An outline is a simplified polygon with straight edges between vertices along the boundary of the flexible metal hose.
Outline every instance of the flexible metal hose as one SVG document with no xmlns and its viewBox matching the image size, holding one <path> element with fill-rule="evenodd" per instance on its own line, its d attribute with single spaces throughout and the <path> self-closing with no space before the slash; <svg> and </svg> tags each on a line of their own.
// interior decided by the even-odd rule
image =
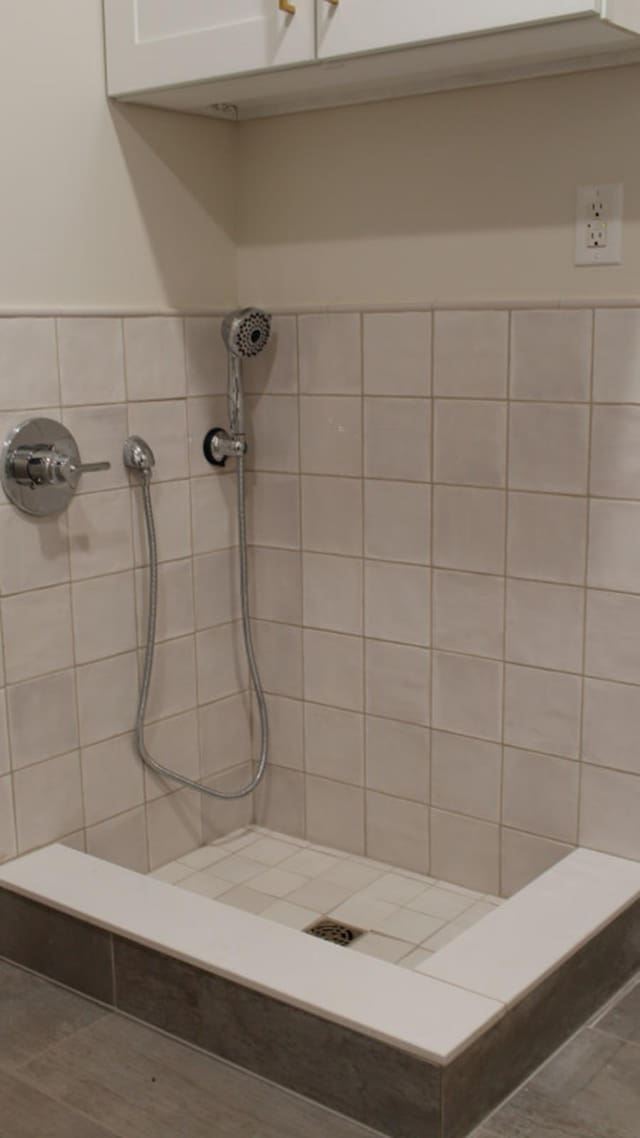
<svg viewBox="0 0 640 1138">
<path fill-rule="evenodd" d="M 261 735 L 260 755 L 256 772 L 248 784 L 236 791 L 222 791 L 209 787 L 167 768 L 152 757 L 145 744 L 145 717 L 153 668 L 156 634 L 158 589 L 158 560 L 156 535 L 150 488 L 151 470 L 142 470 L 142 487 L 150 566 L 149 604 L 147 626 L 147 638 L 143 674 L 140 690 L 135 729 L 136 746 L 141 760 L 155 773 L 218 799 L 239 799 L 247 796 L 258 786 L 264 776 L 268 757 L 268 720 L 266 703 L 255 656 L 250 627 L 244 470 L 244 455 L 237 459 L 237 507 L 239 531 L 240 576 L 243 638 L 252 681 L 259 708 Z"/>
</svg>

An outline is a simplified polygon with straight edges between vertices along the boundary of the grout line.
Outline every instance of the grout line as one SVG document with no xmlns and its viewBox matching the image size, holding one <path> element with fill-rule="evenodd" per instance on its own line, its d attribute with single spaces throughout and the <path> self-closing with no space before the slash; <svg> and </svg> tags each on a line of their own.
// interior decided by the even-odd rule
<svg viewBox="0 0 640 1138">
<path fill-rule="evenodd" d="M 586 521 L 583 592 L 582 650 L 581 663 L 581 692 L 578 749 L 579 762 L 578 775 L 576 822 L 575 841 L 579 845 L 581 828 L 584 761 L 584 734 L 587 658 L 589 560 L 591 536 L 591 504 L 587 506 Z M 588 449 L 587 462 L 587 498 L 590 503 L 593 469 L 593 442 L 594 422 L 593 403 L 595 376 L 595 313 L 593 311 L 591 331 L 590 389 Z"/>
<path fill-rule="evenodd" d="M 507 658 L 508 583 L 507 572 L 508 563 L 510 499 L 508 493 L 505 497 L 503 563 L 504 573 L 502 607 L 502 658 L 501 681 L 501 718 L 499 805 L 499 849 L 498 872 L 498 894 L 502 896 L 504 889 L 504 853 L 503 842 L 504 820 L 505 762 L 505 744 L 507 703 Z M 511 410 L 510 406 L 512 371 L 513 335 L 513 318 L 509 311 L 507 322 L 507 334 L 506 357 L 507 363 L 506 386 L 507 403 L 505 433 L 505 482 L 508 486 L 510 481 L 511 437 Z"/>
<path fill-rule="evenodd" d="M 436 321 L 432 312 L 429 319 L 430 343 L 429 365 L 430 371 L 430 472 L 431 485 L 428 494 L 429 526 L 429 634 L 430 656 L 427 715 L 429 724 L 428 743 L 428 830 L 427 837 L 428 873 L 433 865 L 434 848 L 432 821 L 433 797 L 433 749 L 434 697 L 434 647 L 436 623 L 435 598 L 435 574 L 433 568 L 435 537 L 435 497 L 433 481 L 435 470 L 435 458 L 436 402 L 434 393 L 436 384 Z"/>
</svg>

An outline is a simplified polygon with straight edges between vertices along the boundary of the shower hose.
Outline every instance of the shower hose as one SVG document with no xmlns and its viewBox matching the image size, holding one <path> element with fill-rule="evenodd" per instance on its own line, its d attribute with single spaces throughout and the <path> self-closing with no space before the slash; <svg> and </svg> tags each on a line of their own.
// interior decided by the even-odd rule
<svg viewBox="0 0 640 1138">
<path fill-rule="evenodd" d="M 145 718 L 154 661 L 156 634 L 158 591 L 158 560 L 156 535 L 150 487 L 151 470 L 142 470 L 142 488 L 150 567 L 149 602 L 145 659 L 136 718 L 135 737 L 138 754 L 144 764 L 157 774 L 215 798 L 231 800 L 247 797 L 260 783 L 266 770 L 268 754 L 268 719 L 265 699 L 257 664 L 251 635 L 249 606 L 244 468 L 244 455 L 237 458 L 237 506 L 239 534 L 241 601 L 243 634 L 245 649 L 259 710 L 261 737 L 260 754 L 255 774 L 245 786 L 237 790 L 226 791 L 218 790 L 191 779 L 159 763 L 148 751 L 145 742 Z"/>
</svg>

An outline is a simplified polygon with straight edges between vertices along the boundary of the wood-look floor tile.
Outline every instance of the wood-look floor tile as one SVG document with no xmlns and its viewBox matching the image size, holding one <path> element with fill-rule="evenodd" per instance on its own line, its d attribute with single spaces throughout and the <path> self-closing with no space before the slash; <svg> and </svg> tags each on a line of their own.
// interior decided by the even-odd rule
<svg viewBox="0 0 640 1138">
<path fill-rule="evenodd" d="M 50 1098 L 36 1088 L 9 1074 L 0 1071 L 0 1138 L 113 1138 L 113 1132 Z"/>
</svg>

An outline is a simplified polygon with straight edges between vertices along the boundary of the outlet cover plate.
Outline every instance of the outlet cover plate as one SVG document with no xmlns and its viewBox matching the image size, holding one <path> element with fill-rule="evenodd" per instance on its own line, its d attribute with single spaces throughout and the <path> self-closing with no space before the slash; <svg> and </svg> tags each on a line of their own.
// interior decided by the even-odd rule
<svg viewBox="0 0 640 1138">
<path fill-rule="evenodd" d="M 622 229 L 623 183 L 600 183 L 577 187 L 576 203 L 575 265 L 609 265 L 622 263 Z M 594 232 L 601 232 L 604 243 L 594 240 Z"/>
</svg>

